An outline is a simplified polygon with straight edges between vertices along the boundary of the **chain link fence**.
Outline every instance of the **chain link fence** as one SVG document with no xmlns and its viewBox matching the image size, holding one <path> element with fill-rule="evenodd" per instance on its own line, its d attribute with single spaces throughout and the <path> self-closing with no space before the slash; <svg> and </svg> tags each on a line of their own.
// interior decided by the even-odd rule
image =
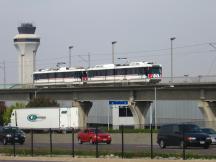
<svg viewBox="0 0 216 162">
<path fill-rule="evenodd" d="M 25 133 L 26 137 L 24 145 L 13 142 L 6 145 L 0 144 L 0 152 L 15 156 L 19 154 L 31 156 L 46 155 L 52 156 L 65 155 L 75 157 L 92 157 L 101 158 L 99 157 L 108 158 L 143 158 L 145 157 L 154 159 L 163 158 L 180 159 L 203 158 L 216 158 L 215 152 L 216 152 L 216 142 L 216 134 L 204 134 L 210 137 L 211 144 L 207 147 L 205 139 L 202 139 L 203 132 L 196 132 L 188 133 L 186 129 L 188 125 L 193 125 L 200 126 L 200 128 L 207 128 L 203 123 L 197 122 L 184 123 L 184 129 L 180 130 L 169 130 L 165 137 L 161 138 L 160 130 L 163 125 L 181 125 L 183 122 L 178 122 L 174 123 L 164 123 L 156 128 L 154 125 L 141 125 L 135 127 L 141 129 L 134 129 L 134 127 L 124 125 L 118 126 L 120 129 L 112 129 L 112 127 L 107 131 L 107 127 L 103 127 L 96 125 L 88 129 L 99 130 L 95 133 L 94 136 L 96 141 L 92 142 L 91 135 L 82 138 L 90 138 L 81 142 L 78 139 L 80 131 L 84 132 L 85 128 L 61 130 L 53 129 L 40 130 L 32 129 Z M 107 138 L 102 140 L 102 133 L 98 131 L 103 130 L 104 134 L 111 136 L 111 143 L 107 142 Z M 204 122 L 209 124 L 207 126 L 213 126 L 216 124 L 212 122 Z M 189 142 L 196 142 L 195 146 Z M 164 139 L 164 147 L 161 140 Z M 171 140 L 171 144 L 167 142 Z"/>
</svg>

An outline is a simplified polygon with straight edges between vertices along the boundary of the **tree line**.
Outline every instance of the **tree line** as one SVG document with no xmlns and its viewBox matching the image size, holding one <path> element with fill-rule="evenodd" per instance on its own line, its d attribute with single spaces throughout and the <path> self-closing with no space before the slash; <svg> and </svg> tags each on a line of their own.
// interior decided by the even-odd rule
<svg viewBox="0 0 216 162">
<path fill-rule="evenodd" d="M 59 107 L 59 104 L 54 100 L 50 98 L 46 97 L 37 97 L 30 100 L 27 104 L 23 103 L 20 103 L 16 102 L 16 103 L 7 107 L 5 101 L 0 101 L 0 125 L 6 125 L 11 122 L 10 121 L 11 114 L 14 108 L 15 109 L 25 108 L 38 107 Z"/>
</svg>

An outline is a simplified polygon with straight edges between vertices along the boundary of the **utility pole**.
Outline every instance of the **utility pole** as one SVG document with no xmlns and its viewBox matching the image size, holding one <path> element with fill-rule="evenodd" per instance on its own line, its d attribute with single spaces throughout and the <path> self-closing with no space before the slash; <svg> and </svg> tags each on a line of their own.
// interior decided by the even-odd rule
<svg viewBox="0 0 216 162">
<path fill-rule="evenodd" d="M 90 55 L 90 52 L 88 52 L 88 65 L 89 69 L 91 65 Z"/>
<path fill-rule="evenodd" d="M 171 43 L 171 83 L 173 83 L 173 42 L 176 38 L 175 37 L 171 37 L 170 39 Z"/>
<path fill-rule="evenodd" d="M 69 67 L 71 67 L 71 49 L 74 47 L 72 46 L 67 47 L 69 48 Z"/>
<path fill-rule="evenodd" d="M 115 58 L 114 54 L 115 50 L 114 52 L 114 47 L 117 42 L 118 41 L 113 41 L 112 44 L 112 63 L 115 64 Z"/>
<path fill-rule="evenodd" d="M 1 66 L 0 67 L 1 68 L 3 69 L 3 85 L 5 86 L 3 86 L 5 90 L 6 86 L 6 71 L 5 62 L 4 60 L 1 64 L 3 65 Z"/>
</svg>

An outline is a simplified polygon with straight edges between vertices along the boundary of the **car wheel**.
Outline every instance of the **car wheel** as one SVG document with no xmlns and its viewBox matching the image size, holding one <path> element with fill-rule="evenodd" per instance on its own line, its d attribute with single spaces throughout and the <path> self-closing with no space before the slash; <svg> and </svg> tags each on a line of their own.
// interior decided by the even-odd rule
<svg viewBox="0 0 216 162">
<path fill-rule="evenodd" d="M 205 149 L 207 149 L 211 146 L 207 144 L 202 147 Z"/>
<path fill-rule="evenodd" d="M 83 143 L 79 137 L 78 139 L 78 143 L 81 144 Z"/>
<path fill-rule="evenodd" d="M 108 141 L 107 144 L 111 144 L 111 141 Z"/>
<path fill-rule="evenodd" d="M 3 145 L 7 145 L 7 142 L 6 138 L 3 138 Z"/>
<path fill-rule="evenodd" d="M 94 144 L 93 140 L 92 139 L 91 137 L 89 141 L 90 144 Z"/>
<path fill-rule="evenodd" d="M 160 148 L 166 148 L 166 144 L 164 140 L 160 140 L 159 143 Z"/>
<path fill-rule="evenodd" d="M 181 143 L 179 144 L 180 148 L 184 148 L 182 147 L 186 148 L 186 146 L 187 148 L 186 143 L 185 144 L 183 140 L 179 142 Z"/>
<path fill-rule="evenodd" d="M 19 144 L 22 145 L 24 144 L 24 141 L 20 141 Z"/>
</svg>

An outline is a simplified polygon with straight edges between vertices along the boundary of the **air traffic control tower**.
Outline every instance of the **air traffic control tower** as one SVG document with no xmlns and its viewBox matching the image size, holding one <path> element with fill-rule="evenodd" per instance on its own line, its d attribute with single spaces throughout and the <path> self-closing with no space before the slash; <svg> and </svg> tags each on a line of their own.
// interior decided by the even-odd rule
<svg viewBox="0 0 216 162">
<path fill-rule="evenodd" d="M 40 39 L 37 35 L 36 37 L 35 32 L 36 28 L 33 24 L 29 23 L 22 23 L 18 28 L 19 35 L 18 33 L 14 38 L 14 44 L 18 52 L 18 59 L 19 79 L 19 83 L 22 84 L 29 84 L 33 83 L 33 79 L 32 77 L 36 67 L 35 58 L 36 60 L 36 53 L 40 43 Z"/>
</svg>

